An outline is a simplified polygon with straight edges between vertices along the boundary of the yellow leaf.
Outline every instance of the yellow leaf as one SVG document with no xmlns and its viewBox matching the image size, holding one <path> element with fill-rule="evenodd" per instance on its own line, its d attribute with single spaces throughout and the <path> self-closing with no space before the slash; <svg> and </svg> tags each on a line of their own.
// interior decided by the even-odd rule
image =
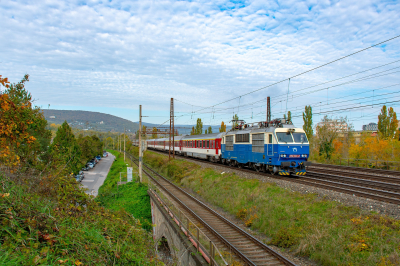
<svg viewBox="0 0 400 266">
<path fill-rule="evenodd" d="M 83 263 L 78 260 L 76 260 L 75 263 L 76 266 L 83 265 Z"/>
</svg>

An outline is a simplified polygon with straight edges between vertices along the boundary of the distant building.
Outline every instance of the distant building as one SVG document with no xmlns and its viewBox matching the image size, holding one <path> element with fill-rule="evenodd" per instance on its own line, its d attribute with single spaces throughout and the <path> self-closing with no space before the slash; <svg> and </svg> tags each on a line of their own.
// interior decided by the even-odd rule
<svg viewBox="0 0 400 266">
<path fill-rule="evenodd" d="M 378 129 L 378 124 L 374 123 L 370 123 L 367 125 L 363 125 L 362 128 L 363 131 L 377 131 Z"/>
<path fill-rule="evenodd" d="M 104 124 L 104 122 L 102 121 L 98 124 Z"/>
<path fill-rule="evenodd" d="M 50 119 L 55 119 L 57 117 L 53 116 L 49 116 Z"/>
</svg>

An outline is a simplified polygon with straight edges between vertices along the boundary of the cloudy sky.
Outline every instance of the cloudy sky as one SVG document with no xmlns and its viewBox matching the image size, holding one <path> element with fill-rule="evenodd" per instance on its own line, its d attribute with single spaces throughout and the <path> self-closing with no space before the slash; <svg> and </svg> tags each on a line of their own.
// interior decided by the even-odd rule
<svg viewBox="0 0 400 266">
<path fill-rule="evenodd" d="M 301 115 L 305 105 L 312 105 L 316 123 L 326 114 L 334 117 L 347 116 L 358 131 L 364 123 L 376 122 L 380 107 L 386 103 L 400 112 L 400 38 L 393 38 L 400 35 L 400 1 L 227 1 L 223 0 L 205 1 L 113 1 L 80 1 L 72 0 L 24 1 L 0 0 L 0 74 L 16 83 L 26 72 L 31 76 L 27 88 L 32 92 L 36 105 L 46 108 L 59 109 L 98 111 L 115 115 L 138 122 L 138 105 L 143 105 L 144 121 L 160 124 L 168 120 L 170 97 L 175 98 L 176 124 L 193 124 L 198 117 L 206 124 L 218 124 L 229 121 L 234 113 L 248 122 L 265 121 L 266 97 L 271 96 L 273 118 L 282 117 L 286 111 L 292 111 L 295 125 L 303 126 Z M 319 66 L 379 43 L 390 40 L 374 47 L 304 74 L 298 75 Z"/>
</svg>

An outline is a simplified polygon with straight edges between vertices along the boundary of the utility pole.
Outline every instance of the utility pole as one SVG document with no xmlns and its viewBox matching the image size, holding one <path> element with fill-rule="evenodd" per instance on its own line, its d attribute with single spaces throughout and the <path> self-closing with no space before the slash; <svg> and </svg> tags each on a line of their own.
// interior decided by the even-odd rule
<svg viewBox="0 0 400 266">
<path fill-rule="evenodd" d="M 126 144 L 125 146 L 126 142 L 125 130 L 125 126 L 124 129 L 124 163 L 125 161 L 125 152 Z"/>
<path fill-rule="evenodd" d="M 267 115 L 266 120 L 268 123 L 271 122 L 271 113 L 270 102 L 270 98 L 268 95 L 267 100 Z"/>
<path fill-rule="evenodd" d="M 170 126 L 169 143 L 169 160 L 171 160 L 171 152 L 174 160 L 175 158 L 175 151 L 174 153 L 175 148 L 174 137 L 175 133 L 174 126 L 174 105 L 173 98 L 171 98 L 170 109 Z"/>
<path fill-rule="evenodd" d="M 139 105 L 139 179 L 141 184 L 142 182 L 142 144 L 141 140 L 142 128 L 142 105 Z"/>
</svg>

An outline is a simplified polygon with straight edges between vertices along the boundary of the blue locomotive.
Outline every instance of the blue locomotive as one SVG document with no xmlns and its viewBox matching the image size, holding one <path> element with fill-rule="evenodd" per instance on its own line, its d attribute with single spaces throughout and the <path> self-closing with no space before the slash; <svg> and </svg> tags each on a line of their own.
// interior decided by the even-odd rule
<svg viewBox="0 0 400 266">
<path fill-rule="evenodd" d="M 273 174 L 284 175 L 306 175 L 306 166 L 311 165 L 308 161 L 309 153 L 309 143 L 306 135 L 303 129 L 294 127 L 292 123 L 288 122 L 284 119 L 277 119 L 270 122 L 261 122 L 248 125 L 241 121 L 234 121 L 235 125 L 233 129 L 227 132 L 219 133 L 187 136 L 189 135 L 175 137 L 174 144 L 169 146 L 169 139 L 165 138 L 147 140 L 147 147 L 151 149 L 164 150 L 168 150 L 172 148 L 174 153 L 185 156 L 206 159 L 213 162 L 219 162 L 233 166 L 253 168 L 257 171 L 268 171 Z"/>
<path fill-rule="evenodd" d="M 254 168 L 257 171 L 268 171 L 273 174 L 286 175 L 294 174 L 295 175 L 306 175 L 306 166 L 311 165 L 308 161 L 309 153 L 309 143 L 306 135 L 303 129 L 294 127 L 292 123 L 288 122 L 284 119 L 278 119 L 270 122 L 261 122 L 249 127 L 243 123 L 237 125 L 235 129 L 226 133 L 222 138 L 221 153 L 222 163 L 229 164 L 233 166 Z"/>
</svg>

